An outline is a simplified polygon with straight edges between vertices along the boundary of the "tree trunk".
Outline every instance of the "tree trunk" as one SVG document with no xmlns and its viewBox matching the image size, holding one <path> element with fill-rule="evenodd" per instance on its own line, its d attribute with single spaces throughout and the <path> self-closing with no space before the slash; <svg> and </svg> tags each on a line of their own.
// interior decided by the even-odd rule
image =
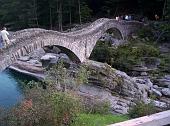
<svg viewBox="0 0 170 126">
<path fill-rule="evenodd" d="M 82 20 L 81 11 L 81 5 L 80 0 L 78 0 L 78 4 L 79 8 L 78 6 L 79 10 L 79 20 L 80 24 L 82 24 Z"/>
<path fill-rule="evenodd" d="M 50 27 L 51 31 L 53 27 L 52 20 L 52 8 L 50 6 Z"/>
<path fill-rule="evenodd" d="M 167 0 L 165 0 L 163 10 L 162 16 L 162 20 L 164 20 L 165 16 L 166 7 L 167 3 Z"/>
<path fill-rule="evenodd" d="M 39 26 L 37 13 L 37 2 L 38 1 L 34 0 L 34 16 L 35 14 L 36 24 L 38 28 Z"/>
<path fill-rule="evenodd" d="M 62 24 L 62 1 L 60 1 L 59 4 L 58 12 L 58 16 L 59 30 L 62 31 L 63 31 Z"/>
<path fill-rule="evenodd" d="M 71 8 L 71 4 L 70 3 L 69 10 L 69 14 L 70 26 L 71 28 L 72 22 L 72 14 L 71 10 L 72 12 Z"/>
</svg>

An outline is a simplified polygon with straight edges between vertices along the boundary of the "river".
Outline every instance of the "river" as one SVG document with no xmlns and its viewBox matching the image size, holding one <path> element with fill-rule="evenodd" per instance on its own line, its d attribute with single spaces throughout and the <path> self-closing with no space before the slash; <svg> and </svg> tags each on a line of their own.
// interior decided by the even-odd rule
<svg viewBox="0 0 170 126">
<path fill-rule="evenodd" d="M 24 83 L 23 82 L 24 80 L 28 80 L 28 77 L 24 76 L 21 74 L 16 73 L 9 70 L 6 70 L 0 73 L 0 106 L 3 107 L 8 108 L 15 105 L 16 104 L 23 98 L 22 88 Z"/>
</svg>

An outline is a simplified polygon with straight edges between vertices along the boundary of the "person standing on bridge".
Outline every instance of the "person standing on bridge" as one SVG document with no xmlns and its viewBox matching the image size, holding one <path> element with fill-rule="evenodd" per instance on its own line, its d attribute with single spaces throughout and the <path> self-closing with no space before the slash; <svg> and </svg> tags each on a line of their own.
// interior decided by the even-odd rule
<svg viewBox="0 0 170 126">
<path fill-rule="evenodd" d="M 1 34 L 0 37 L 0 52 L 3 47 L 3 42 Z"/>
<path fill-rule="evenodd" d="M 4 46 L 6 47 L 10 44 L 10 40 L 8 38 L 9 33 L 7 31 L 6 27 L 3 27 L 2 32 L 1 30 L 1 34 Z"/>
</svg>

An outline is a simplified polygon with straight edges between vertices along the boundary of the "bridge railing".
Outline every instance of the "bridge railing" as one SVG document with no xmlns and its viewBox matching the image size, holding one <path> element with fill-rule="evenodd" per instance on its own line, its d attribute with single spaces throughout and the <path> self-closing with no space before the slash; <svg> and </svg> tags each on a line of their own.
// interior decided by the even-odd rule
<svg viewBox="0 0 170 126">
<path fill-rule="evenodd" d="M 107 126 L 163 126 L 168 125 L 170 126 L 170 110 L 169 110 L 167 111 L 166 111 L 158 113 L 151 115 L 138 118 L 130 120 L 123 122 L 118 123 L 110 125 Z"/>
</svg>

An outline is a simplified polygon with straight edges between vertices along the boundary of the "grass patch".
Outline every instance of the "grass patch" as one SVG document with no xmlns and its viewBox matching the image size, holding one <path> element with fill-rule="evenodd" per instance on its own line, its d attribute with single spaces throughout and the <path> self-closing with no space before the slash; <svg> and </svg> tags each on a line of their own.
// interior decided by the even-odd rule
<svg viewBox="0 0 170 126">
<path fill-rule="evenodd" d="M 105 126 L 110 124 L 114 124 L 115 123 L 124 121 L 129 119 L 128 116 L 124 115 L 110 115 L 112 114 L 107 115 L 93 114 L 80 114 L 76 121 L 70 126 Z"/>
</svg>

